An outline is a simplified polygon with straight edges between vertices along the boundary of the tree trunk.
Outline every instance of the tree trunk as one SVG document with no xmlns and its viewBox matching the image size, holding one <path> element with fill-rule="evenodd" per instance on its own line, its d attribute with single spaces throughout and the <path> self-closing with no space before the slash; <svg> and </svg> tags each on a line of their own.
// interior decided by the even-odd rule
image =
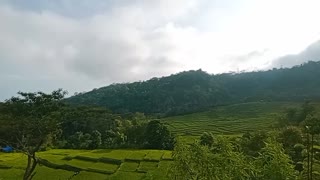
<svg viewBox="0 0 320 180">
<path fill-rule="evenodd" d="M 44 139 L 42 139 L 38 142 L 37 146 L 33 149 L 29 149 L 29 150 L 25 152 L 27 154 L 28 158 L 28 162 L 24 175 L 23 180 L 30 180 L 34 177 L 35 173 L 34 171 L 38 163 L 38 159 L 36 157 L 36 152 L 38 152 L 40 148 L 44 141 Z"/>
<path fill-rule="evenodd" d="M 309 137 L 309 133 L 307 133 L 307 176 L 308 178 L 306 179 L 310 180 L 310 143 L 309 145 L 310 142 Z"/>
<path fill-rule="evenodd" d="M 311 180 L 313 179 L 313 173 L 312 175 L 313 171 L 313 159 L 314 153 L 313 149 L 314 141 L 314 136 L 312 133 L 311 138 L 311 159 L 310 172 L 310 176 Z"/>
<path fill-rule="evenodd" d="M 23 180 L 30 180 L 34 177 L 35 173 L 34 171 L 36 167 L 38 162 L 36 158 L 35 153 L 31 153 L 33 154 L 28 154 L 28 162 L 23 178 Z"/>
</svg>

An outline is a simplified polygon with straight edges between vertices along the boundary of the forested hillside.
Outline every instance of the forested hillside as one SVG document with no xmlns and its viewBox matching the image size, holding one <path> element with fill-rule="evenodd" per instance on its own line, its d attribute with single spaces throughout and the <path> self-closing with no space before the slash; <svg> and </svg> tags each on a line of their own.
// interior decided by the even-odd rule
<svg viewBox="0 0 320 180">
<path fill-rule="evenodd" d="M 311 61 L 302 65 L 286 69 L 274 69 L 266 71 L 237 73 L 227 73 L 215 75 L 211 75 L 201 70 L 183 72 L 166 77 L 158 78 L 153 78 L 147 81 L 121 84 L 115 84 L 97 89 L 86 93 L 82 93 L 67 99 L 68 103 L 104 106 L 116 112 L 122 113 L 131 112 L 143 112 L 148 114 L 169 115 L 173 115 L 199 111 L 213 106 L 247 102 L 264 101 L 301 101 L 308 99 L 315 101 L 320 100 L 320 62 L 315 62 Z"/>
</svg>

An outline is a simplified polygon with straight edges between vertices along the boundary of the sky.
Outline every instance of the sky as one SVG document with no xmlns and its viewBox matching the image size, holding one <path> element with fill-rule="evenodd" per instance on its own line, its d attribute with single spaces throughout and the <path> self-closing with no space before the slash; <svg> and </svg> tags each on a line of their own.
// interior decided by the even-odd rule
<svg viewBox="0 0 320 180">
<path fill-rule="evenodd" d="M 39 91 L 50 92 L 59 88 L 69 91 L 69 96 L 74 93 L 87 91 L 114 83 L 124 83 L 164 76 L 182 71 L 201 69 L 209 73 L 214 74 L 229 72 L 265 70 L 276 67 L 290 67 L 312 60 L 316 61 L 320 60 L 320 23 L 318 23 L 320 15 L 320 1 L 315 0 L 165 0 L 29 0 L 0 0 L 0 102 L 15 95 L 17 91 L 30 92 Z"/>
</svg>

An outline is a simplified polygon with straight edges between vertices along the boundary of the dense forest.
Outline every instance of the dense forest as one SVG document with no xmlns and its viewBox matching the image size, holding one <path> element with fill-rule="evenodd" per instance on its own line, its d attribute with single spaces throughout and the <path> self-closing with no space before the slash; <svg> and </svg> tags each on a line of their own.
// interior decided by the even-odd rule
<svg viewBox="0 0 320 180">
<path fill-rule="evenodd" d="M 44 151 L 48 148 L 82 149 L 115 148 L 136 148 L 159 149 L 173 149 L 175 141 L 167 127 L 158 120 L 150 120 L 140 113 L 131 114 L 124 117 L 116 114 L 112 114 L 108 109 L 82 106 L 76 107 L 68 106 L 61 101 L 67 92 L 60 89 L 48 94 L 41 92 L 27 93 L 19 92 L 17 96 L 10 99 L 0 104 L 0 147 L 9 146 L 15 149 L 15 151 L 24 153 L 29 158 L 23 179 L 26 180 L 31 180 L 35 174 L 35 169 L 38 164 L 46 164 L 47 161 L 40 158 L 36 155 L 37 152 Z"/>
<path fill-rule="evenodd" d="M 90 91 L 86 93 L 80 93 L 66 100 L 68 103 L 82 105 L 96 105 L 110 108 L 113 111 L 118 113 L 139 112 L 150 114 L 163 116 L 174 115 L 193 112 L 204 110 L 210 107 L 229 104 L 238 103 L 260 101 L 302 101 L 306 99 L 311 99 L 314 101 L 320 100 L 320 96 L 318 92 L 320 91 L 320 62 L 316 62 L 310 61 L 310 62 L 290 68 L 273 69 L 267 71 L 234 73 L 227 73 L 215 75 L 211 75 L 201 70 L 183 72 L 166 77 L 157 78 L 153 78 L 147 81 L 121 84 L 115 84 Z"/>
<path fill-rule="evenodd" d="M 0 146 L 10 145 L 19 149 L 23 149 L 25 144 L 21 143 L 26 138 L 35 139 L 33 143 L 40 144 L 39 149 L 44 149 L 48 146 L 59 148 L 76 149 L 116 148 L 141 148 L 164 149 L 173 149 L 173 145 L 174 141 L 173 137 L 164 125 L 160 121 L 147 119 L 143 113 L 136 113 L 123 116 L 118 114 L 114 114 L 109 110 L 105 108 L 83 106 L 75 107 L 69 106 L 61 102 L 59 98 L 63 96 L 62 91 L 58 90 L 49 95 L 41 92 L 31 93 L 19 93 L 20 97 L 14 97 L 8 100 L 4 103 L 0 105 Z M 42 138 L 50 135 L 50 139 L 43 144 Z M 32 137 L 26 137 L 26 134 L 32 134 Z M 21 121 L 16 121 L 16 119 L 21 119 Z M 42 129 L 40 133 L 38 129 Z M 18 138 L 22 141 L 17 141 Z"/>
</svg>

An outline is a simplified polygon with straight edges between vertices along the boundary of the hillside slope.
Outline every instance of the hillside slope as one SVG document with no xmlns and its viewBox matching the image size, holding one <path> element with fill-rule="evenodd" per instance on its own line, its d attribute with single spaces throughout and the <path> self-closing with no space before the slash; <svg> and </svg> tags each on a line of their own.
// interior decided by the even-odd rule
<svg viewBox="0 0 320 180">
<path fill-rule="evenodd" d="M 147 81 L 122 84 L 114 84 L 68 98 L 67 101 L 72 104 L 80 104 L 104 106 L 116 112 L 122 113 L 133 112 L 143 112 L 149 114 L 174 115 L 199 111 L 214 106 L 238 103 L 262 101 L 302 101 L 306 99 L 310 99 L 314 101 L 320 100 L 320 62 L 310 62 L 288 69 L 275 69 L 267 71 L 238 73 L 228 73 L 216 75 L 212 75 L 200 70 L 183 72 L 166 77 L 158 78 L 153 78 Z"/>
<path fill-rule="evenodd" d="M 252 103 L 246 103 L 236 104 L 225 106 L 221 106 L 213 108 L 207 111 L 189 114 L 185 115 L 173 116 L 161 119 L 170 129 L 174 133 L 178 135 L 187 136 L 200 136 L 204 132 L 210 132 L 214 134 L 232 135 L 237 134 L 241 134 L 247 132 L 251 132 L 261 130 L 268 130 L 272 129 L 277 126 L 277 118 L 284 114 L 288 108 L 297 108 L 301 106 L 301 103 L 283 102 L 254 102 Z M 320 103 L 313 103 L 314 107 L 318 110 L 320 109 Z"/>
</svg>

